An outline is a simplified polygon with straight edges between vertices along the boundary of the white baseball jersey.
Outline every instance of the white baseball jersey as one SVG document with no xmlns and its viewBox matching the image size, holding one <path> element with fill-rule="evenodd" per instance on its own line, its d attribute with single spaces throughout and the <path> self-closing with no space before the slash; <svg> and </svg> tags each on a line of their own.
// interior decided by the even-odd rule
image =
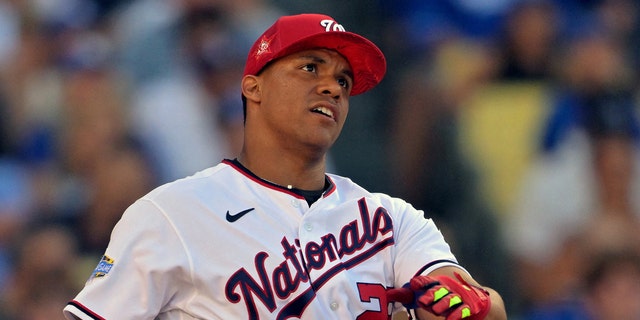
<svg viewBox="0 0 640 320">
<path fill-rule="evenodd" d="M 328 173 L 329 186 L 320 199 L 310 206 L 299 194 L 256 177 L 236 162 L 224 160 L 221 164 L 155 189 L 128 208 L 114 229 L 109 246 L 85 287 L 63 310 L 68 319 L 157 319 L 389 319 L 393 307 L 385 299 L 385 289 L 401 286 L 417 274 L 425 274 L 439 267 L 458 264 L 437 227 L 419 211 L 404 201 L 382 194 L 370 193 L 346 178 Z"/>
</svg>

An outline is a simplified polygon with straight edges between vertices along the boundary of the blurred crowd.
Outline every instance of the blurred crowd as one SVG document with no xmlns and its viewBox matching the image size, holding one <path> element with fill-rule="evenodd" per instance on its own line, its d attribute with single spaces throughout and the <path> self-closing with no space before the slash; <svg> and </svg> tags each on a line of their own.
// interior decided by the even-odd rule
<svg viewBox="0 0 640 320">
<path fill-rule="evenodd" d="M 235 156 L 240 147 L 243 128 L 239 84 L 247 51 L 256 37 L 280 15 L 307 12 L 329 13 L 349 30 L 363 34 L 378 44 L 388 57 L 388 74 L 374 91 L 352 98 L 350 117 L 332 153 L 331 171 L 350 177 L 367 188 L 405 198 L 436 221 L 464 266 L 480 281 L 502 292 L 512 319 L 638 319 L 640 315 L 640 127 L 640 3 L 634 0 L 307 0 L 0 0 L 0 319 L 19 320 L 59 319 L 64 305 L 81 288 L 106 248 L 111 230 L 127 206 L 153 188 Z"/>
</svg>

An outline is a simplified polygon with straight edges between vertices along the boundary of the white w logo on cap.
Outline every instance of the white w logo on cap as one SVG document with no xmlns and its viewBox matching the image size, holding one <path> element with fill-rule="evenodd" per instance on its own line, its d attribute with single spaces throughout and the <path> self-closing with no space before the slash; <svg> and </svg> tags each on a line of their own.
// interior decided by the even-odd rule
<svg viewBox="0 0 640 320">
<path fill-rule="evenodd" d="M 345 30 L 345 28 L 340 24 L 332 20 L 325 19 L 320 22 L 321 26 L 325 27 L 325 31 L 329 32 L 330 31 L 340 31 L 344 32 Z"/>
</svg>

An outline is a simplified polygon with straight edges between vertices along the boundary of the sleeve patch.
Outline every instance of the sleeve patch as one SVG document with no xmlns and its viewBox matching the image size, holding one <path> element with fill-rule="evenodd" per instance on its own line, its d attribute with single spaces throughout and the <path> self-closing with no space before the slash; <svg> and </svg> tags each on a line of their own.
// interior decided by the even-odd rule
<svg viewBox="0 0 640 320">
<path fill-rule="evenodd" d="M 90 279 L 102 277 L 106 276 L 109 272 L 113 266 L 115 260 L 106 255 L 103 255 L 100 261 L 93 272 L 90 278 Z"/>
</svg>

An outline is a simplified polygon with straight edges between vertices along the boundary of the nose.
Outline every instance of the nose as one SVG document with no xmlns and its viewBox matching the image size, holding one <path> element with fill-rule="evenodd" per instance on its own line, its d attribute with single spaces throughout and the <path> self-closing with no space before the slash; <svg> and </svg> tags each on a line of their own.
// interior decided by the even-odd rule
<svg viewBox="0 0 640 320">
<path fill-rule="evenodd" d="M 318 86 L 318 91 L 323 95 L 327 95 L 331 97 L 336 100 L 340 99 L 343 92 L 343 88 L 334 77 L 330 76 L 326 76 L 321 79 Z"/>
</svg>

